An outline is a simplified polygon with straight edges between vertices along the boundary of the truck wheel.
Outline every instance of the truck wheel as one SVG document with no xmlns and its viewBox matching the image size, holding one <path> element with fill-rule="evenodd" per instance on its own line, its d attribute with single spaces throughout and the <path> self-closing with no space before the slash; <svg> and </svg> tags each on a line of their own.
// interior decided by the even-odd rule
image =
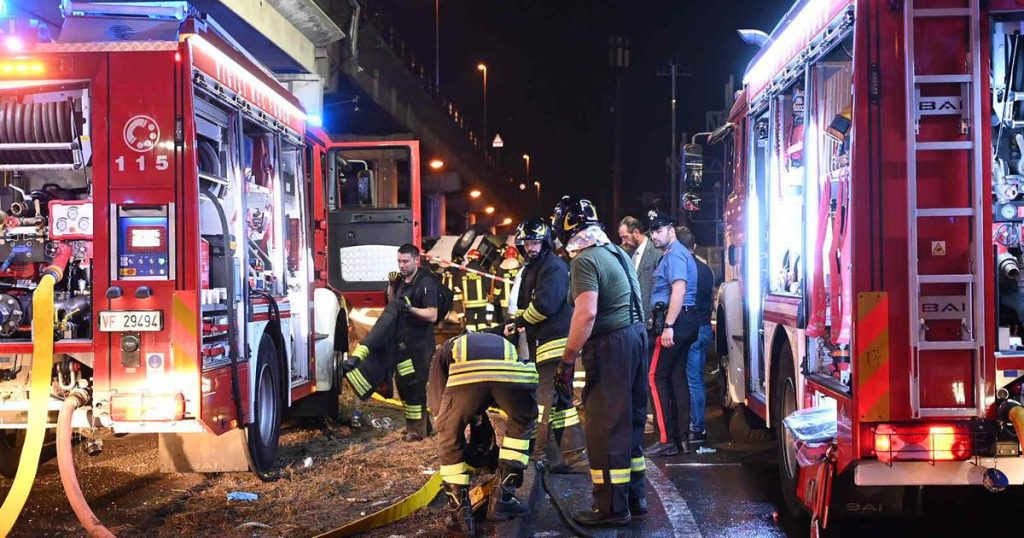
<svg viewBox="0 0 1024 538">
<path fill-rule="evenodd" d="M 729 393 L 728 364 L 728 356 L 721 356 L 718 370 L 719 400 L 730 437 L 733 441 L 741 443 L 757 443 L 766 441 L 769 437 L 769 433 L 763 421 L 752 413 L 744 404 L 733 401 Z"/>
<path fill-rule="evenodd" d="M 254 472 L 267 473 L 273 468 L 279 444 L 281 421 L 281 385 L 278 361 L 279 356 L 272 338 L 264 333 L 260 343 L 256 363 L 254 413 L 253 421 L 248 425 L 247 432 L 248 447 Z"/>
<path fill-rule="evenodd" d="M 26 435 L 26 430 L 22 429 L 6 429 L 0 431 L 0 475 L 11 479 L 15 477 L 19 464 L 20 458 Z"/>
<path fill-rule="evenodd" d="M 771 386 L 772 396 L 772 423 L 775 433 L 780 483 L 786 510 L 794 517 L 803 516 L 806 512 L 797 495 L 797 482 L 799 469 L 792 435 L 784 427 L 782 420 L 797 409 L 796 381 L 794 373 L 792 353 L 788 345 L 782 349 L 777 358 L 776 376 Z"/>
</svg>

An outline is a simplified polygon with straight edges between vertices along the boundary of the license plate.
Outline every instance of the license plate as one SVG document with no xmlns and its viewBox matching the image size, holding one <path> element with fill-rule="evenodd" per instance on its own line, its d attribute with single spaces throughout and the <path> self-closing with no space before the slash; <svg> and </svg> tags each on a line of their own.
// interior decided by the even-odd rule
<svg viewBox="0 0 1024 538">
<path fill-rule="evenodd" d="M 146 332 L 159 331 L 163 329 L 163 322 L 162 311 L 100 311 L 99 316 L 99 330 L 105 332 Z"/>
</svg>

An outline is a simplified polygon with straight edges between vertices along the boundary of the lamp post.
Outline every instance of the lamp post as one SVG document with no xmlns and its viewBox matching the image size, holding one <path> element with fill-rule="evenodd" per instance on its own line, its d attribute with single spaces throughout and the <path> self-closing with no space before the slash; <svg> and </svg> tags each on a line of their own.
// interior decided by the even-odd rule
<svg viewBox="0 0 1024 538">
<path fill-rule="evenodd" d="M 541 184 L 539 181 L 538 181 L 534 181 L 533 183 L 536 188 L 537 199 L 539 203 L 540 198 Z"/>
<path fill-rule="evenodd" d="M 483 78 L 483 139 L 486 145 L 490 143 L 488 127 L 487 85 L 487 66 L 483 63 L 479 63 L 477 69 L 482 72 Z"/>
<path fill-rule="evenodd" d="M 435 0 L 435 91 L 439 90 L 439 18 L 439 6 L 440 0 Z"/>
<path fill-rule="evenodd" d="M 526 173 L 526 178 L 524 178 L 528 181 L 530 177 L 530 166 L 531 156 L 528 154 L 523 154 L 522 157 L 525 161 Z"/>
</svg>

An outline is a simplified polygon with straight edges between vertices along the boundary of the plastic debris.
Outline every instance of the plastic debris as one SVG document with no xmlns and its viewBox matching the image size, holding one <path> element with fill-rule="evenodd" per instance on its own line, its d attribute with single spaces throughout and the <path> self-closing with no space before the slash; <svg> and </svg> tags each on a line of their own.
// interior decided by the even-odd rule
<svg viewBox="0 0 1024 538">
<path fill-rule="evenodd" d="M 254 493 L 241 491 L 237 491 L 233 492 L 229 492 L 227 495 L 227 501 L 244 501 L 249 502 L 258 500 L 258 495 Z"/>
<path fill-rule="evenodd" d="M 371 420 L 371 426 L 377 429 L 385 430 L 389 430 L 393 428 L 393 424 L 392 420 L 388 417 L 379 417 Z"/>
<path fill-rule="evenodd" d="M 312 466 L 313 461 L 312 457 L 306 457 L 304 461 L 303 460 L 303 465 L 306 469 Z"/>
<path fill-rule="evenodd" d="M 259 522 L 246 522 L 239 525 L 234 528 L 236 531 L 241 530 L 245 530 L 251 528 L 268 529 L 272 526 Z"/>
<path fill-rule="evenodd" d="M 717 449 L 700 446 L 700 447 L 697 448 L 696 453 L 699 454 L 713 454 L 717 452 Z"/>
</svg>

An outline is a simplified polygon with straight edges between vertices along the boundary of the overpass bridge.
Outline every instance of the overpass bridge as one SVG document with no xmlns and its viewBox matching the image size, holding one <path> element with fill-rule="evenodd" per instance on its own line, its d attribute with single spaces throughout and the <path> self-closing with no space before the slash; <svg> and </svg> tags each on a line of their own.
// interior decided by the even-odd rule
<svg viewBox="0 0 1024 538">
<path fill-rule="evenodd" d="M 485 143 L 467 124 L 464 114 L 442 95 L 407 52 L 386 23 L 367 13 L 366 0 L 191 0 L 192 7 L 214 19 L 244 48 L 266 67 L 301 100 L 308 114 L 337 140 L 414 138 L 421 142 L 423 166 L 434 158 L 445 162 L 441 170 L 422 169 L 424 235 L 460 233 L 469 225 L 496 229 L 499 233 L 512 231 L 506 219 L 514 223 L 535 212 L 530 188 L 523 192 L 496 164 L 487 152 Z M 61 24 L 60 3 L 29 0 L 0 0 L 9 15 L 29 15 L 58 28 Z M 353 120 L 351 112 L 359 108 L 358 120 Z M 484 209 L 494 207 L 489 215 Z"/>
</svg>

